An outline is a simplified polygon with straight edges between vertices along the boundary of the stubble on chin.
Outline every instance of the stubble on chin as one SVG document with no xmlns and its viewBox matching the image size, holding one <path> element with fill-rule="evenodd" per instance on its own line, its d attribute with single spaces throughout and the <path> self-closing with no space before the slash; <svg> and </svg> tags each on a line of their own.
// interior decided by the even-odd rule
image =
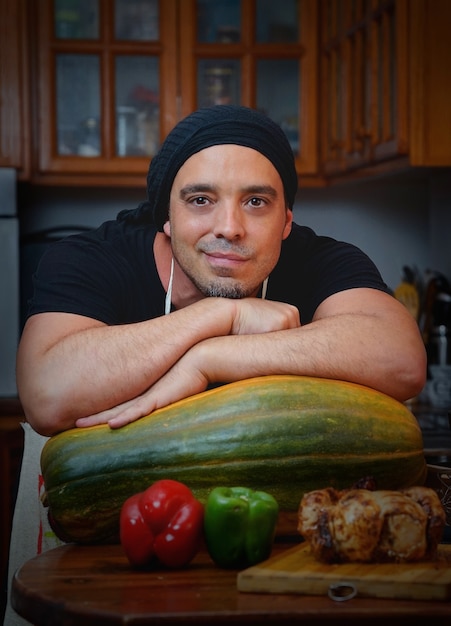
<svg viewBox="0 0 451 626">
<path fill-rule="evenodd" d="M 233 299 L 241 299 L 249 296 L 251 294 L 239 284 L 224 284 L 217 282 L 213 282 L 206 285 L 198 285 L 198 287 L 205 297 L 219 297 Z"/>
</svg>

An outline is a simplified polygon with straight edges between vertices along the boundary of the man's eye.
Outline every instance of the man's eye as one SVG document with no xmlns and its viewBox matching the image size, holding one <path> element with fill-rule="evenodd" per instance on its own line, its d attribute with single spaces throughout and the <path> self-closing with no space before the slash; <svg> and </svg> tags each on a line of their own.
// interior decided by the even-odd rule
<svg viewBox="0 0 451 626">
<path fill-rule="evenodd" d="M 201 206 L 205 205 L 208 201 L 206 197 L 202 196 L 198 196 L 200 197 L 193 198 L 192 202 L 197 205 Z"/>
<path fill-rule="evenodd" d="M 256 198 L 251 198 L 250 203 L 253 207 L 259 207 L 263 205 L 264 203 L 264 201 L 260 198 L 254 197 Z"/>
</svg>

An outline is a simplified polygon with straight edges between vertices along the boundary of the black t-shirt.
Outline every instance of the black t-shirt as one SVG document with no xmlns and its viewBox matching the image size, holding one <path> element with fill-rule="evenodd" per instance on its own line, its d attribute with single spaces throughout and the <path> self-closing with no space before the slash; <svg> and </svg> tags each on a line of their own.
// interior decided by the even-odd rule
<svg viewBox="0 0 451 626">
<path fill-rule="evenodd" d="M 153 254 L 153 243 L 157 231 L 154 226 L 132 224 L 122 221 L 108 221 L 95 230 L 68 237 L 53 244 L 44 254 L 34 277 L 34 294 L 29 304 L 28 315 L 51 311 L 73 313 L 97 319 L 109 325 L 132 323 L 164 315 L 165 291 L 159 278 Z M 388 291 L 377 269 L 371 260 L 355 246 L 315 234 L 310 228 L 293 224 L 292 232 L 282 245 L 281 256 L 269 279 L 266 299 L 294 304 L 299 310 L 302 324 L 310 322 L 317 307 L 327 297 L 337 292 L 356 287 L 367 287 Z"/>
</svg>

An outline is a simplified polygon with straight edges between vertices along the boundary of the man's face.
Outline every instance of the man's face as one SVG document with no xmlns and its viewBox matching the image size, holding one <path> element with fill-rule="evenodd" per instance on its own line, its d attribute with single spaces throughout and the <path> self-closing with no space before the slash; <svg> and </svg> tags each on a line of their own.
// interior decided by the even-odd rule
<svg viewBox="0 0 451 626">
<path fill-rule="evenodd" d="M 204 149 L 190 157 L 182 166 L 175 177 L 170 196 L 169 220 L 163 229 L 170 237 L 175 260 L 203 295 L 237 298 L 256 295 L 262 282 L 271 272 L 279 258 L 282 240 L 291 232 L 292 212 L 286 208 L 282 181 L 277 171 L 270 161 L 256 150 L 238 145 L 219 145 Z"/>
</svg>

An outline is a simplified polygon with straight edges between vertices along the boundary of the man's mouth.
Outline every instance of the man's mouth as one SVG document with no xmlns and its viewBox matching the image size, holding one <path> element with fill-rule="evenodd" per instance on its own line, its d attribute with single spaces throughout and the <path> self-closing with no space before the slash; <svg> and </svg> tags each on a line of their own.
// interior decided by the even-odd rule
<svg viewBox="0 0 451 626">
<path fill-rule="evenodd" d="M 204 253 L 210 265 L 216 267 L 231 268 L 236 268 L 241 266 L 246 263 L 248 259 L 240 254 L 209 251 Z"/>
</svg>

